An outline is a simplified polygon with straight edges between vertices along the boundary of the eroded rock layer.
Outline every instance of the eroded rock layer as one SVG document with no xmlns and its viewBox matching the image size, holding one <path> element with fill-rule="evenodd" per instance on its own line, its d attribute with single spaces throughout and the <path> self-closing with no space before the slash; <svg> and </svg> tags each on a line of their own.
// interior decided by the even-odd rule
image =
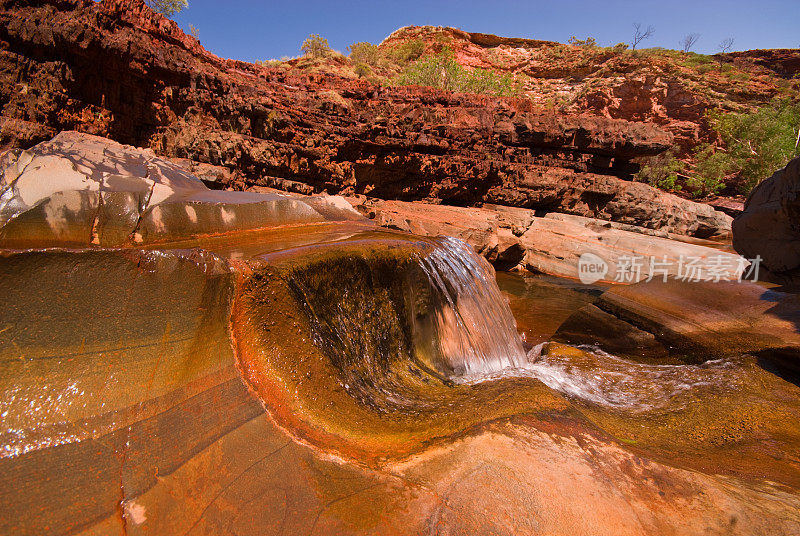
<svg viewBox="0 0 800 536">
<path fill-rule="evenodd" d="M 5 146 L 28 147 L 65 129 L 77 129 L 133 145 L 150 147 L 160 154 L 227 166 L 239 174 L 228 185 L 260 184 L 270 186 L 281 180 L 308 185 L 312 190 L 410 200 L 425 198 L 462 206 L 485 202 L 562 212 L 667 229 L 677 233 L 708 236 L 728 231 L 730 218 L 714 210 L 626 180 L 636 168 L 631 159 L 660 153 L 672 145 L 672 136 L 652 125 L 602 117 L 536 111 L 530 101 L 450 93 L 429 88 L 380 86 L 323 73 L 288 72 L 219 58 L 205 51 L 196 39 L 184 35 L 177 26 L 138 2 L 118 0 L 69 0 L 60 2 L 4 2 L 0 11 L 0 92 L 3 104 L 1 137 Z"/>
</svg>

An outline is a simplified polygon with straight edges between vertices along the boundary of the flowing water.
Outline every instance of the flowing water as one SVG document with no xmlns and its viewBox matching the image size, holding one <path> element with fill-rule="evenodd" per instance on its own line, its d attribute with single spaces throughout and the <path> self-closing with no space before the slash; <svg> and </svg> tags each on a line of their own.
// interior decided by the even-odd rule
<svg viewBox="0 0 800 536">
<path fill-rule="evenodd" d="M 740 364 L 733 360 L 708 361 L 700 365 L 644 364 L 617 357 L 592 346 L 568 347 L 541 342 L 527 352 L 523 348 L 523 341 L 508 302 L 498 286 L 493 269 L 467 245 L 455 238 L 439 238 L 437 249 L 419 262 L 441 304 L 435 315 L 435 332 L 440 350 L 452 369 L 451 378 L 458 383 L 476 384 L 505 378 L 526 377 L 538 379 L 549 387 L 571 398 L 612 409 L 633 412 L 642 412 L 661 408 L 680 409 L 702 394 L 721 389 L 734 389 L 743 381 Z M 548 306 L 556 309 L 576 291 L 551 284 L 550 303 L 539 296 L 537 302 L 525 301 L 522 307 L 539 309 L 539 315 L 546 315 Z M 590 302 L 592 298 L 577 300 L 573 297 L 570 305 L 574 308 Z"/>
<path fill-rule="evenodd" d="M 635 363 L 612 355 L 595 346 L 579 346 L 575 348 L 578 352 L 548 352 L 547 343 L 541 343 L 528 352 L 527 361 L 523 366 L 499 370 L 491 373 L 465 376 L 459 380 L 469 383 L 477 383 L 511 377 L 531 377 L 539 380 L 549 387 L 569 397 L 609 408 L 637 412 L 666 408 L 677 410 L 694 400 L 700 392 L 724 387 L 733 388 L 738 382 L 738 364 L 734 361 L 713 360 L 699 365 L 658 365 Z"/>
<path fill-rule="evenodd" d="M 514 318 L 495 280 L 494 270 L 484 259 L 476 255 L 468 245 L 456 238 L 444 237 L 437 240 L 439 246 L 429 255 L 420 259 L 420 264 L 427 277 L 432 292 L 439 306 L 435 314 L 434 327 L 440 352 L 457 376 L 483 374 L 490 374 L 502 369 L 524 367 L 528 361 Z"/>
<path fill-rule="evenodd" d="M 694 355 L 696 365 L 638 361 L 616 356 L 596 347 L 554 343 L 556 329 L 573 313 L 596 300 L 604 289 L 543 277 L 496 274 L 488 263 L 463 242 L 450 238 L 412 240 L 385 232 L 355 236 L 334 244 L 265 257 L 272 267 L 240 290 L 244 298 L 233 318 L 238 354 L 250 381 L 267 406 L 280 409 L 277 419 L 310 441 L 340 451 L 357 452 L 357 456 L 394 456 L 485 423 L 523 415 L 527 418 L 579 418 L 582 424 L 682 465 L 693 463 L 725 472 L 729 460 L 746 455 L 750 471 L 786 475 L 785 467 L 772 461 L 799 458 L 800 432 L 793 423 L 800 422 L 800 387 L 765 369 L 753 355 L 713 362 Z M 307 319 L 309 339 L 302 337 L 287 349 L 286 338 L 305 331 L 300 319 Z M 787 478 L 800 478 L 800 467 Z"/>
</svg>

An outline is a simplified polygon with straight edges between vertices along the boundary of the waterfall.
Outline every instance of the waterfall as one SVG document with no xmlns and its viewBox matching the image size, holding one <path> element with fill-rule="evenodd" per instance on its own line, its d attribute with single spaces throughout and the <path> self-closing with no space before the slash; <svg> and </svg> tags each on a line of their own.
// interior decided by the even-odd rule
<svg viewBox="0 0 800 536">
<path fill-rule="evenodd" d="M 433 329 L 427 332 L 435 335 L 434 345 L 438 347 L 438 354 L 455 376 L 467 376 L 490 373 L 509 368 L 523 368 L 529 363 L 511 311 L 496 282 L 494 270 L 486 260 L 475 253 L 472 248 L 460 240 L 449 237 L 436 238 L 437 246 L 430 254 L 421 258 L 419 262 L 428 279 L 431 294 L 437 305 L 432 316 Z"/>
</svg>

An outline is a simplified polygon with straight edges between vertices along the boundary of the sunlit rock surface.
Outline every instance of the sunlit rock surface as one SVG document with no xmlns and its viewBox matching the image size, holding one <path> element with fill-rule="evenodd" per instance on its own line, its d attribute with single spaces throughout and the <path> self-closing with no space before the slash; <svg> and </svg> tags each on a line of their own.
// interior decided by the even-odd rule
<svg viewBox="0 0 800 536">
<path fill-rule="evenodd" d="M 102 138 L 74 132 L 65 132 L 26 151 L 14 150 L 1 155 L 4 168 L 0 198 L 0 247 L 53 246 L 88 246 L 117 247 L 164 242 L 206 235 L 290 225 L 362 219 L 342 198 L 314 197 L 301 199 L 277 193 L 221 192 L 210 190 L 197 178 L 176 165 L 156 157 L 152 152 L 121 145 Z"/>
<path fill-rule="evenodd" d="M 736 218 L 733 228 L 733 245 L 740 253 L 751 257 L 760 256 L 763 260 L 763 265 L 770 273 L 771 278 L 781 282 L 790 282 L 796 285 L 800 280 L 800 179 L 800 156 L 789 162 L 785 167 L 764 180 L 754 188 L 747 200 L 743 213 Z"/>
<path fill-rule="evenodd" d="M 583 255 L 590 254 L 605 262 L 605 271 L 598 275 L 597 281 L 631 284 L 648 278 L 651 272 L 651 259 L 658 267 L 653 276 L 679 277 L 686 269 L 686 264 L 691 261 L 695 276 L 705 279 L 712 272 L 725 279 L 737 279 L 749 263 L 739 255 L 718 249 L 719 244 L 710 241 L 692 240 L 664 231 L 567 214 L 553 213 L 542 214 L 530 209 L 485 204 L 481 207 L 462 207 L 350 197 L 353 206 L 380 226 L 426 236 L 448 235 L 458 237 L 471 245 L 500 270 L 524 269 L 532 272 L 574 278 L 579 277 L 579 262 Z M 639 268 L 636 272 L 628 269 L 635 260 Z"/>
<path fill-rule="evenodd" d="M 338 197 L 306 197 L 213 191 L 180 168 L 144 152 L 83 135 L 65 134 L 29 152 L 5 155 L 0 236 L 0 417 L 0 534 L 607 534 L 796 534 L 800 529 L 800 431 L 800 387 L 760 367 L 752 355 L 692 368 L 655 368 L 605 354 L 600 349 L 551 343 L 525 354 L 514 330 L 531 331 L 526 314 L 515 327 L 488 265 L 460 242 L 379 229 Z M 523 293 L 510 297 L 515 313 L 548 305 Z M 594 293 L 570 303 L 577 309 L 598 298 Z"/>
</svg>

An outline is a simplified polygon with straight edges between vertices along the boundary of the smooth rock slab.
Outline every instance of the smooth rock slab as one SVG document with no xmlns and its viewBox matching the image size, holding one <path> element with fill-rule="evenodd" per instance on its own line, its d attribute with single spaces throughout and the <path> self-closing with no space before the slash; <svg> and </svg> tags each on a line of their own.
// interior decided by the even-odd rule
<svg viewBox="0 0 800 536">
<path fill-rule="evenodd" d="M 106 139 L 74 132 L 64 132 L 47 142 L 42 143 L 27 151 L 9 151 L 0 156 L 0 247 L 22 248 L 67 245 L 75 247 L 85 246 L 122 247 L 281 226 L 315 224 L 333 221 L 355 221 L 363 219 L 343 199 L 329 196 L 298 197 L 275 193 L 216 191 L 208 189 L 202 181 L 179 166 L 156 156 L 150 151 L 121 145 Z"/>
<path fill-rule="evenodd" d="M 800 296 L 782 292 L 771 285 L 748 282 L 709 282 L 687 283 L 671 280 L 667 282 L 655 281 L 628 286 L 616 286 L 607 291 L 593 304 L 576 313 L 560 327 L 555 339 L 577 344 L 596 344 L 613 353 L 638 357 L 663 357 L 670 354 L 683 354 L 687 360 L 696 362 L 751 353 L 779 356 L 795 368 L 800 364 Z"/>
</svg>

